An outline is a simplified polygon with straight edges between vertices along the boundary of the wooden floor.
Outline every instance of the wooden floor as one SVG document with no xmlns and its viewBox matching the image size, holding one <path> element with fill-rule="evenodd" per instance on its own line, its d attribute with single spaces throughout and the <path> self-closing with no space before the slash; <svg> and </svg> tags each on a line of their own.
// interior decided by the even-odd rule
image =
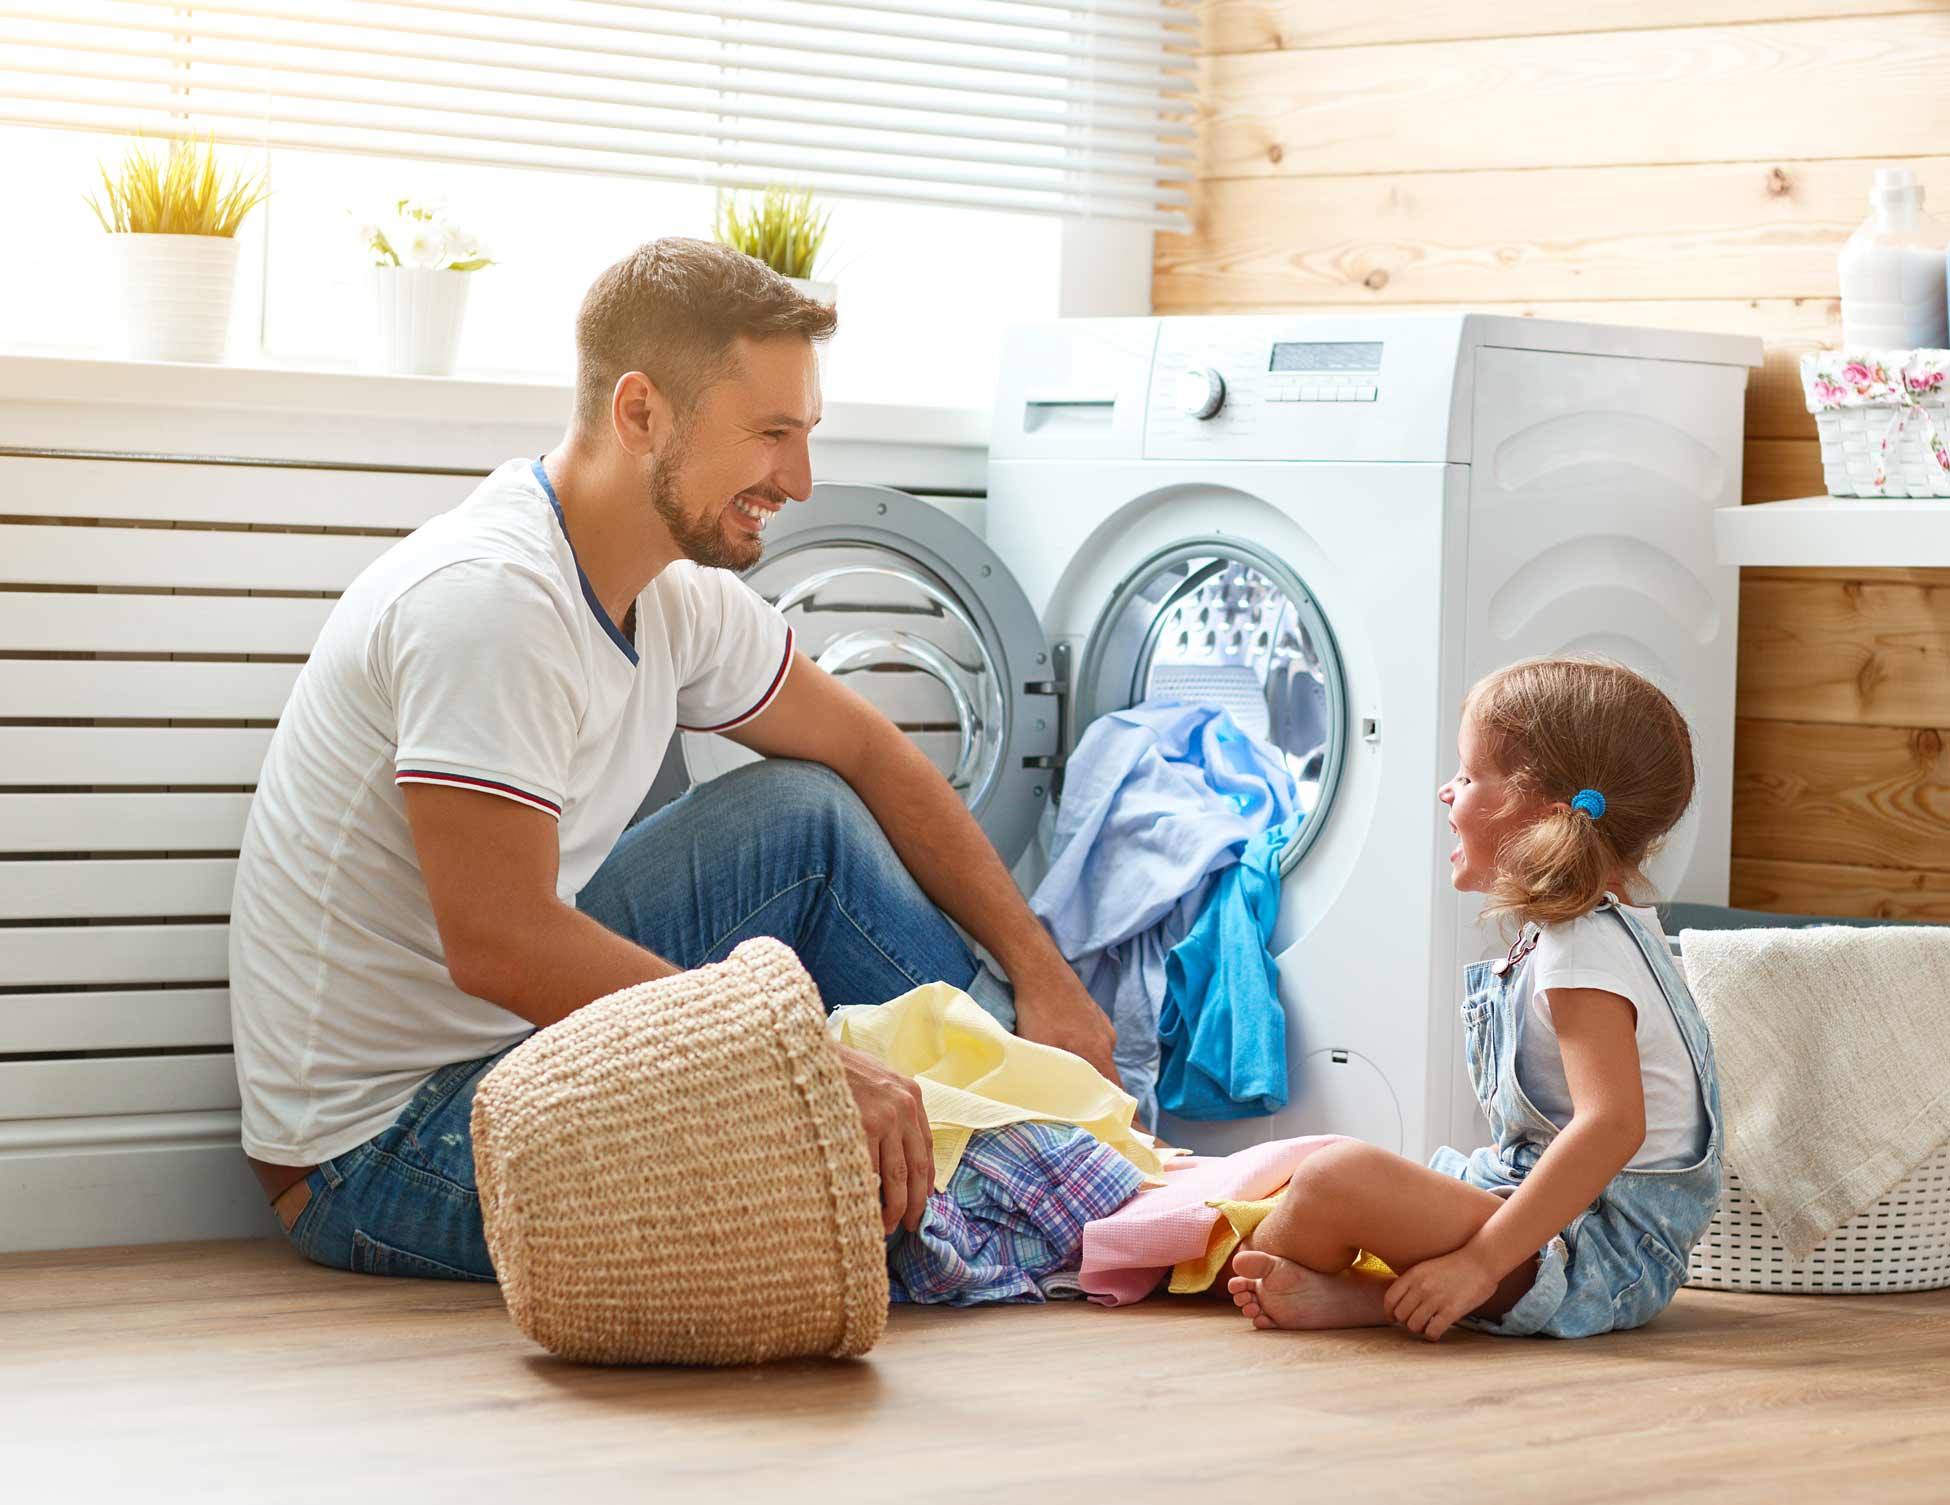
<svg viewBox="0 0 1950 1505">
<path fill-rule="evenodd" d="M 1218 1304 L 1162 1300 L 1116 1311 L 1073 1305 L 964 1311 L 897 1309 L 886 1340 L 867 1360 L 717 1372 L 586 1369 L 552 1359 L 513 1329 L 493 1288 L 350 1276 L 308 1266 L 279 1242 L 244 1242 L 0 1257 L 0 1500 L 41 1501 L 559 1501 L 722 1499 L 1213 1501 L 1264 1497 L 1338 1505 L 1374 1500 L 1940 1501 L 1950 1497 L 1950 1291 L 1891 1297 L 1784 1298 L 1687 1291 L 1651 1329 L 1571 1344 L 1458 1335 L 1432 1347 L 1397 1330 L 1315 1336 L 1256 1333 Z M 728 1254 L 727 1279 L 763 1279 Z"/>
</svg>

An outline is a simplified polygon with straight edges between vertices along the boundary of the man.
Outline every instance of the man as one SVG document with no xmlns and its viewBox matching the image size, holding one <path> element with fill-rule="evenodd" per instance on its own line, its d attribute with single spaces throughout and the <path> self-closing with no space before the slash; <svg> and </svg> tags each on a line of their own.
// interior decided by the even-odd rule
<svg viewBox="0 0 1950 1505">
<path fill-rule="evenodd" d="M 492 1280 L 474 1184 L 468 1113 L 478 1079 L 526 1034 L 618 989 L 722 958 L 742 939 L 772 934 L 797 950 L 830 1005 L 879 1002 L 934 979 L 958 984 L 1027 1037 L 1071 1049 L 1111 1071 L 1111 1026 L 1049 941 L 960 800 L 919 750 L 870 705 L 794 650 L 788 624 L 730 571 L 757 561 L 767 518 L 811 492 L 808 439 L 821 411 L 815 347 L 836 319 L 754 260 L 709 243 L 669 238 L 643 247 L 598 277 L 579 310 L 576 410 L 562 443 L 541 459 L 512 461 L 361 574 L 333 610 L 272 742 L 242 847 L 232 919 L 231 986 L 245 1148 L 294 1245 L 319 1263 L 372 1272 Z M 930 1137 L 915 1085 L 846 1050 L 841 1055 L 881 1181 L 883 1225 L 917 1228 L 933 1175 Z M 678 726 L 726 734 L 769 759 L 714 781 L 625 830 Z M 942 910 L 991 951 L 1014 990 L 981 967 Z"/>
</svg>

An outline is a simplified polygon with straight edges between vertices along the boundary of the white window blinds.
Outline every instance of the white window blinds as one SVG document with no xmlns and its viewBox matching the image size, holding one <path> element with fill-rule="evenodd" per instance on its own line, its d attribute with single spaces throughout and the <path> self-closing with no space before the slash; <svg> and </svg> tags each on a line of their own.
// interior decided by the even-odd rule
<svg viewBox="0 0 1950 1505">
<path fill-rule="evenodd" d="M 210 135 L 231 143 L 751 187 L 783 182 L 829 194 L 1131 220 L 1182 228 L 1191 174 L 1197 13 L 1188 0 L 602 0 L 168 0 L 0 0 L 0 121 L 151 136 Z"/>
</svg>

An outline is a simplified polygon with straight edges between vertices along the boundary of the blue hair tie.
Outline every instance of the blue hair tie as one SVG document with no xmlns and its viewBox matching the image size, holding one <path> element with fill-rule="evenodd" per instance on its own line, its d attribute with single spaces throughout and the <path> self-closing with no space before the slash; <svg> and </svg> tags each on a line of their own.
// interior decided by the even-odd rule
<svg viewBox="0 0 1950 1505">
<path fill-rule="evenodd" d="M 1605 797 L 1598 790 L 1586 788 L 1577 792 L 1569 802 L 1572 808 L 1583 811 L 1594 821 L 1603 818 L 1607 808 Z"/>
</svg>

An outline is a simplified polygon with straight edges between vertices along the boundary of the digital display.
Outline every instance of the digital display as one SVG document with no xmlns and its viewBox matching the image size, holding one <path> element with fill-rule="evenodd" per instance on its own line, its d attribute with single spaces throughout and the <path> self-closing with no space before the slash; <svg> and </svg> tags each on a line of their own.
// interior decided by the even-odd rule
<svg viewBox="0 0 1950 1505">
<path fill-rule="evenodd" d="M 1383 347 L 1382 342 L 1340 343 L 1278 342 L 1272 344 L 1270 372 L 1371 372 L 1380 369 Z"/>
</svg>

